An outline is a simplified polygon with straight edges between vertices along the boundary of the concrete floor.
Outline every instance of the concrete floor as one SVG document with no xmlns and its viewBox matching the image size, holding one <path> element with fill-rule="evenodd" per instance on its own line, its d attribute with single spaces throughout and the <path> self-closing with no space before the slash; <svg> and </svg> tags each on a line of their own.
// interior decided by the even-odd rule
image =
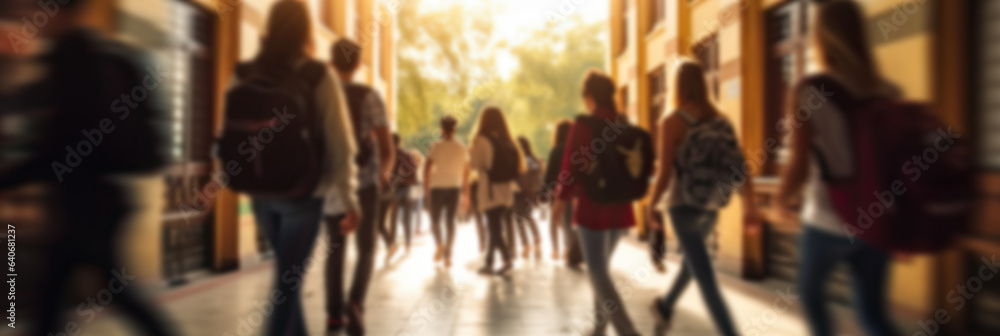
<svg viewBox="0 0 1000 336">
<path fill-rule="evenodd" d="M 594 316 L 591 290 L 586 271 L 569 269 L 549 259 L 549 240 L 543 236 L 545 253 L 542 260 L 519 260 L 508 277 L 485 276 L 475 273 L 481 265 L 473 226 L 459 224 L 454 255 L 455 263 L 450 270 L 433 263 L 434 243 L 424 220 L 424 234 L 416 236 L 411 253 L 384 262 L 384 249 L 380 247 L 366 309 L 366 322 L 369 335 L 581 335 Z M 160 295 L 157 299 L 185 335 L 262 335 L 257 304 L 263 301 L 272 281 L 273 263 L 265 262 L 238 272 L 208 278 Z M 667 273 L 656 273 L 651 266 L 645 245 L 629 236 L 617 247 L 612 264 L 627 313 L 643 335 L 716 335 L 696 285 L 692 284 L 682 298 L 670 327 L 659 325 L 650 307 L 653 298 L 663 294 L 679 269 L 676 258 L 670 261 Z M 780 283 L 750 283 L 720 273 L 719 280 L 729 307 L 741 333 L 745 335 L 807 335 L 793 287 Z M 325 246 L 319 244 L 304 287 L 305 309 L 310 335 L 323 335 L 325 318 L 322 271 Z M 113 314 L 84 327 L 83 335 L 129 335 Z M 841 334 L 860 335 L 850 317 L 845 317 Z M 353 245 L 349 245 L 349 260 L 354 260 Z M 837 315 L 850 316 L 839 307 Z"/>
</svg>

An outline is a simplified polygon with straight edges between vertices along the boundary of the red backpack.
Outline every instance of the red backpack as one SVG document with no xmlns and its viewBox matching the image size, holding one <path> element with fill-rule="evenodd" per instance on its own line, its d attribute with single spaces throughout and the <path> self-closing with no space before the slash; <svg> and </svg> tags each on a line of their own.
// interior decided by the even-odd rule
<svg viewBox="0 0 1000 336">
<path fill-rule="evenodd" d="M 971 217 L 975 198 L 974 173 L 971 150 L 952 129 L 930 113 L 928 106 L 918 103 L 894 100 L 882 100 L 863 104 L 859 108 L 845 109 L 844 118 L 851 132 L 851 138 L 856 167 L 854 176 L 844 179 L 826 182 L 833 203 L 851 239 L 859 238 L 880 249 L 891 252 L 921 253 L 938 251 L 948 247 L 957 235 L 966 229 Z"/>
</svg>

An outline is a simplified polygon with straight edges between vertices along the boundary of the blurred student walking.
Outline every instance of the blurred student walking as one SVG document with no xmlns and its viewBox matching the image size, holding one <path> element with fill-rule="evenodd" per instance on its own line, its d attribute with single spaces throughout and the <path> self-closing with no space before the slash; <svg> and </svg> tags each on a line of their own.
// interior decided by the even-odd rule
<svg viewBox="0 0 1000 336">
<path fill-rule="evenodd" d="M 669 113 L 658 123 L 658 167 L 652 195 L 652 205 L 659 207 L 669 189 L 667 212 L 684 253 L 682 268 L 666 296 L 653 302 L 661 318 L 670 321 L 677 301 L 690 282 L 693 275 L 719 332 L 724 335 L 736 335 L 736 329 L 719 289 L 704 241 L 717 224 L 718 210 L 729 202 L 731 188 L 721 193 L 717 187 L 718 183 L 732 184 L 730 177 L 734 170 L 742 170 L 745 161 L 733 127 L 712 102 L 702 67 L 690 59 L 681 59 L 672 73 Z M 752 185 L 745 175 L 734 188 L 742 187 L 747 214 L 756 214 L 752 196 Z M 652 221 L 654 231 L 662 228 L 663 222 Z"/>
<path fill-rule="evenodd" d="M 59 1 L 59 15 L 49 17 L 46 25 L 39 26 L 34 39 L 15 39 L 22 30 L 3 35 L 10 38 L 12 50 L 0 47 L 0 56 L 7 63 L 0 73 L 0 118 L 4 127 L 0 139 L 0 191 L 14 190 L 32 184 L 46 190 L 45 204 L 51 213 L 37 216 L 51 222 L 39 223 L 45 234 L 42 251 L 22 249 L 26 246 L 18 241 L 17 271 L 29 273 L 36 267 L 41 271 L 39 284 L 17 281 L 18 299 L 36 291 L 39 318 L 23 335 L 55 335 L 76 334 L 90 319 L 65 319 L 70 308 L 82 317 L 90 308 L 63 305 L 79 297 L 70 285 L 75 283 L 107 284 L 114 293 L 112 307 L 127 316 L 133 324 L 128 333 L 158 336 L 175 334 L 161 311 L 142 295 L 133 269 L 125 267 L 120 239 L 136 213 L 146 212 L 138 180 L 158 180 L 168 162 L 166 121 L 167 114 L 160 97 L 165 93 L 154 89 L 167 86 L 154 77 L 162 74 L 146 72 L 154 66 L 143 61 L 150 55 L 134 47 L 121 43 L 83 26 L 88 0 Z M 0 6 L 0 20 L 17 20 L 41 13 L 41 2 L 5 0 Z M 109 111 L 109 104 L 139 88 L 147 98 L 131 101 L 130 118 L 120 118 L 121 109 Z M 23 327 L 29 305 L 18 300 L 17 322 Z M 93 267 L 99 279 L 79 279 L 79 271 Z M 9 322 L 13 329 L 15 303 L 11 299 Z M 35 256 L 45 257 L 39 263 L 27 263 Z M 82 153 L 68 151 L 71 145 Z M 100 133 L 109 128 L 115 132 Z M 69 154 L 76 155 L 75 164 Z M 14 253 L 14 243 L 8 247 Z"/>
<path fill-rule="evenodd" d="M 803 229 L 800 245 L 802 256 L 798 288 L 812 335 L 824 336 L 836 334 L 827 306 L 826 284 L 834 268 L 841 262 L 847 262 L 850 267 L 857 315 L 868 335 L 898 335 L 886 312 L 886 287 L 891 256 L 858 239 L 849 239 L 827 189 L 826 183 L 858 174 L 858 169 L 872 169 L 869 162 L 855 162 L 857 153 L 853 153 L 851 130 L 843 114 L 864 107 L 864 103 L 898 96 L 898 90 L 881 76 L 867 41 L 866 17 L 856 2 L 837 0 L 820 5 L 812 28 L 812 41 L 821 73 L 802 80 L 790 94 L 793 98 L 787 112 L 793 121 L 800 106 L 815 106 L 815 101 L 821 100 L 827 102 L 812 111 L 811 119 L 792 130 L 790 159 L 783 174 L 779 200 L 782 208 L 800 195 L 804 196 L 801 218 Z M 832 95 L 817 98 L 814 89 L 821 88 Z"/>
<path fill-rule="evenodd" d="M 553 247 L 552 254 L 552 259 L 556 260 L 565 255 L 567 266 L 578 267 L 583 261 L 582 253 L 578 236 L 572 222 L 573 212 L 573 206 L 572 202 L 567 202 L 564 211 L 556 214 L 553 210 L 550 214 L 550 233 Z M 550 203 L 554 203 L 555 193 L 561 184 L 565 182 L 564 178 L 570 177 L 569 173 L 563 173 L 562 166 L 562 161 L 566 146 L 567 139 L 572 125 L 571 121 L 562 121 L 557 124 L 553 141 L 554 145 L 549 155 L 543 180 L 544 193 L 545 197 Z M 563 231 L 565 251 L 560 249 L 559 236 L 559 230 Z"/>
<path fill-rule="evenodd" d="M 352 334 L 363 333 L 363 320 L 361 316 L 368 287 L 373 270 L 380 187 L 385 185 L 395 161 L 394 150 L 384 102 L 377 92 L 366 85 L 354 82 L 354 76 L 360 64 L 361 47 L 350 40 L 342 39 L 332 45 L 330 52 L 333 66 L 342 84 L 351 118 L 351 125 L 358 148 L 354 161 L 358 168 L 358 198 L 361 210 L 361 217 L 355 238 L 357 253 L 357 261 L 347 301 L 344 297 L 344 272 L 347 238 L 341 231 L 340 224 L 345 215 L 346 208 L 337 193 L 329 194 L 325 201 L 324 211 L 327 231 L 332 252 L 326 263 L 326 288 L 327 332 L 336 332 L 348 325 Z"/>
<path fill-rule="evenodd" d="M 450 267 L 455 233 L 455 221 L 462 191 L 467 188 L 469 164 L 468 153 L 464 145 L 454 138 L 458 120 L 450 116 L 443 116 L 440 123 L 442 135 L 442 139 L 436 142 L 430 147 L 424 172 L 424 189 L 430 197 L 429 206 L 432 230 L 436 246 L 434 260 L 439 262 L 443 259 L 445 267 Z"/>
<path fill-rule="evenodd" d="M 413 233 L 416 237 L 422 234 L 421 226 L 425 209 L 424 208 L 425 189 L 424 191 L 425 171 L 424 166 L 426 159 L 419 150 L 414 149 L 409 152 L 413 158 L 417 169 L 416 175 L 417 179 L 416 187 L 412 187 L 406 205 L 411 213 L 413 224 Z"/>
<path fill-rule="evenodd" d="M 534 155 L 531 145 L 526 137 L 520 136 L 517 140 L 524 158 L 525 170 L 518 179 L 518 189 L 514 197 L 514 204 L 511 214 L 511 227 L 516 227 L 519 232 L 523 248 L 523 258 L 528 259 L 534 251 L 535 259 L 541 259 L 541 239 L 537 224 L 534 218 L 533 213 L 538 202 L 538 194 L 541 189 L 543 167 L 540 160 Z M 516 240 L 511 234 L 510 240 Z M 529 242 L 529 232 L 532 237 Z"/>
<path fill-rule="evenodd" d="M 504 221 L 514 202 L 514 192 L 516 181 L 522 169 L 521 155 L 510 133 L 506 119 L 499 107 L 485 107 L 479 119 L 470 150 L 470 167 L 478 172 L 477 193 L 478 210 L 486 214 L 487 220 L 489 244 L 487 248 L 484 266 L 479 271 L 484 274 L 504 274 L 512 268 L 512 256 L 505 242 L 502 230 Z M 500 270 L 494 271 L 494 252 L 500 253 L 504 263 Z"/>
<path fill-rule="evenodd" d="M 399 225 L 403 227 L 405 250 L 409 252 L 412 240 L 411 212 L 405 207 L 409 200 L 411 188 L 417 187 L 417 166 L 411 154 L 400 147 L 401 138 L 395 132 L 392 136 L 395 148 L 395 165 L 389 183 L 389 192 L 383 197 L 381 215 L 379 229 L 387 248 L 386 261 L 390 261 L 398 249 L 397 236 Z M 402 213 L 402 219 L 400 222 L 400 213 Z"/>
<path fill-rule="evenodd" d="M 634 146 L 640 142 L 626 143 L 630 140 L 641 140 L 623 132 L 634 130 L 620 120 L 614 97 L 616 87 L 611 77 L 596 71 L 590 71 L 584 77 L 582 92 L 583 100 L 589 114 L 578 117 L 571 129 L 563 157 L 561 170 L 570 172 L 571 178 L 562 179 L 567 183 L 561 184 L 553 210 L 554 215 L 564 212 L 568 203 L 576 201 L 574 220 L 577 226 L 594 293 L 595 314 L 599 317 L 595 320 L 593 335 L 603 334 L 609 322 L 613 325 L 618 335 L 638 335 L 610 274 L 610 261 L 619 240 L 635 223 L 632 198 L 624 193 L 625 188 L 614 191 L 598 190 L 605 188 L 630 187 L 634 181 L 606 180 L 604 173 L 620 173 L 626 170 L 624 164 L 643 164 L 643 159 L 650 159 Z M 607 149 L 595 154 L 593 162 L 582 158 L 581 148 L 588 149 L 609 130 L 617 135 L 615 143 L 603 142 Z M 639 169 L 638 180 L 648 172 Z M 648 187 L 648 181 L 639 183 Z M 640 193 L 645 193 L 646 189 L 642 187 Z M 597 171 L 595 165 L 603 168 Z"/>
<path fill-rule="evenodd" d="M 361 214 L 357 196 L 357 169 L 354 163 L 357 151 L 350 115 L 339 79 L 325 63 L 311 59 L 312 46 L 311 16 L 305 3 L 300 1 L 281 1 L 272 6 L 260 52 L 254 60 L 238 66 L 235 81 L 227 95 L 226 123 L 219 149 L 222 159 L 227 162 L 251 161 L 254 167 L 231 177 L 230 185 L 235 190 L 251 194 L 256 223 L 269 239 L 276 256 L 275 290 L 287 298 L 286 302 L 276 305 L 270 319 L 267 335 L 307 335 L 301 300 L 303 277 L 295 273 L 295 269 L 302 267 L 311 252 L 323 213 L 324 197 L 337 198 L 344 214 L 339 224 L 340 233 L 347 233 L 357 227 Z M 245 160 L 240 143 L 268 131 L 275 137 L 272 141 Z M 282 122 L 279 105 L 296 118 L 284 121 L 285 125 L 279 129 L 273 125 Z"/>
</svg>

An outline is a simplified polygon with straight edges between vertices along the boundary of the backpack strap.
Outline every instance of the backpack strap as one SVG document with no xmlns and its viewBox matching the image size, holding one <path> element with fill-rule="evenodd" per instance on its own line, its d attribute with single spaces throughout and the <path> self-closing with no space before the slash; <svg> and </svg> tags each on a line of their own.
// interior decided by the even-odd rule
<svg viewBox="0 0 1000 336">
<path fill-rule="evenodd" d="M 689 125 L 694 125 L 698 124 L 698 123 L 697 119 L 690 115 L 690 114 L 683 110 L 676 110 L 676 113 Z"/>
</svg>

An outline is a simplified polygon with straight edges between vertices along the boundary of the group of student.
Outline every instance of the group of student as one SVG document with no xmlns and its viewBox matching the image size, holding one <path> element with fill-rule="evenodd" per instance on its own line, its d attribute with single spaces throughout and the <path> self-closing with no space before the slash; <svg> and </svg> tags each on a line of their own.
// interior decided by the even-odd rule
<svg viewBox="0 0 1000 336">
<path fill-rule="evenodd" d="M 503 274 L 511 269 L 516 255 L 516 230 L 521 232 L 524 256 L 541 258 L 539 231 L 532 212 L 541 200 L 551 201 L 553 258 L 561 257 L 558 234 L 563 231 L 567 261 L 575 266 L 585 263 L 594 292 L 595 310 L 605 311 L 611 302 L 614 312 L 592 327 L 595 335 L 602 334 L 610 323 L 620 335 L 639 335 L 612 280 L 609 263 L 617 244 L 637 222 L 632 200 L 647 197 L 667 215 L 683 251 L 684 266 L 666 295 L 652 303 L 661 317 L 669 321 L 680 296 L 694 277 L 720 334 L 738 334 L 718 286 L 704 240 L 716 224 L 719 210 L 729 202 L 729 192 L 716 192 L 717 183 L 729 178 L 733 167 L 747 166 L 731 123 L 712 100 L 703 69 L 697 62 L 681 58 L 674 67 L 668 111 L 658 123 L 655 143 L 630 128 L 615 103 L 616 85 L 609 76 L 594 70 L 584 75 L 580 92 L 586 115 L 558 124 L 552 153 L 544 166 L 524 137 L 515 140 L 502 108 L 490 105 L 481 111 L 468 147 L 455 137 L 458 120 L 446 115 L 440 121 L 442 138 L 429 148 L 426 159 L 399 148 L 399 136 L 391 136 L 382 99 L 371 89 L 352 81 L 362 47 L 343 39 L 331 47 L 332 68 L 322 63 L 309 96 L 321 127 L 324 153 L 319 188 L 299 198 L 252 197 L 258 225 L 270 238 L 277 255 L 276 285 L 291 301 L 275 308 L 268 335 L 304 335 L 306 331 L 295 282 L 283 281 L 284 271 L 307 260 L 322 219 L 333 246 L 344 246 L 346 235 L 355 231 L 358 260 L 348 298 L 343 298 L 344 248 L 335 249 L 326 268 L 328 331 L 362 335 L 365 293 L 371 277 L 377 230 L 385 239 L 388 259 L 397 251 L 395 215 L 402 209 L 406 217 L 419 212 L 419 199 L 425 196 L 436 247 L 435 260 L 451 267 L 457 213 L 466 204 L 476 224 L 483 261 L 481 274 Z M 793 91 L 789 111 L 793 119 L 796 105 L 811 104 L 810 84 L 837 90 L 833 99 L 792 130 L 789 163 L 781 186 L 781 205 L 804 195 L 803 273 L 799 288 L 813 335 L 833 334 L 822 290 L 833 266 L 843 260 L 852 266 L 861 321 L 869 335 L 896 335 L 883 307 L 889 257 L 885 252 L 847 239 L 824 186 L 824 175 L 848 174 L 852 168 L 847 130 L 838 110 L 856 108 L 862 101 L 895 97 L 893 86 L 880 77 L 865 38 L 862 11 L 851 1 L 833 1 L 820 5 L 812 36 L 821 73 L 803 80 Z M 306 4 L 286 0 L 274 6 L 259 56 L 247 66 L 275 76 L 292 76 L 315 62 L 308 57 L 311 46 Z M 761 223 L 752 196 L 752 181 L 745 179 L 733 186 L 741 190 L 748 223 Z M 610 176 L 616 171 L 629 172 L 652 188 L 636 188 Z M 651 230 L 661 231 L 665 222 L 661 216 L 652 216 Z M 410 242 L 410 218 L 403 219 L 407 249 Z"/>
<path fill-rule="evenodd" d="M 570 266 L 585 264 L 594 292 L 594 308 L 609 318 L 595 320 L 593 335 L 601 335 L 610 323 L 619 335 L 638 335 L 611 276 L 609 264 L 616 245 L 636 223 L 633 201 L 646 198 L 667 215 L 683 251 L 684 266 L 666 295 L 651 302 L 662 319 L 670 321 L 680 296 L 694 277 L 720 335 L 739 334 L 720 292 L 704 242 L 733 190 L 741 189 L 747 222 L 759 224 L 751 179 L 729 180 L 734 168 L 747 166 L 732 125 L 712 100 L 701 65 L 683 58 L 674 67 L 668 109 L 657 125 L 656 140 L 626 122 L 615 101 L 616 85 L 609 76 L 593 70 L 584 75 L 580 95 L 587 112 L 573 121 L 559 121 L 547 163 L 543 165 L 525 138 L 514 139 L 502 109 L 493 105 L 482 110 L 467 149 L 456 137 L 457 120 L 447 116 L 441 119 L 442 138 L 431 146 L 425 159 L 399 148 L 400 138 L 391 134 L 384 102 L 372 88 L 353 82 L 363 47 L 344 39 L 330 47 L 330 63 L 314 60 L 310 16 L 303 1 L 278 1 L 271 9 L 260 51 L 254 59 L 237 67 L 226 100 L 227 109 L 217 154 L 230 176 L 229 188 L 250 194 L 256 222 L 276 252 L 275 292 L 286 298 L 270 314 L 266 335 L 307 335 L 297 269 L 304 266 L 323 225 L 332 248 L 325 265 L 327 333 L 364 335 L 365 300 L 373 270 L 378 235 L 384 239 L 388 259 L 397 251 L 395 216 L 402 210 L 404 223 L 421 208 L 420 199 L 426 199 L 437 249 L 434 258 L 450 267 L 456 215 L 465 203 L 476 223 L 485 274 L 502 274 L 513 268 L 516 232 L 520 230 L 524 257 L 541 257 L 539 231 L 533 215 L 537 203 L 551 202 L 552 257 L 565 257 Z M 837 0 L 820 3 L 811 31 L 819 73 L 802 80 L 789 94 L 790 156 L 782 177 L 778 209 L 804 198 L 800 217 L 804 225 L 798 291 L 812 335 L 834 335 L 823 289 L 835 265 L 845 261 L 851 266 L 857 314 L 867 335 L 897 335 L 885 309 L 885 288 L 891 253 L 846 235 L 836 194 L 844 188 L 829 182 L 871 170 L 852 143 L 852 127 L 885 127 L 855 122 L 850 112 L 863 111 L 871 102 L 895 99 L 899 91 L 880 75 L 867 41 L 864 15 L 855 1 Z M 42 334 L 57 330 L 67 275 L 76 266 L 93 263 L 106 270 L 121 266 L 113 242 L 132 207 L 126 200 L 126 190 L 114 179 L 115 175 L 152 173 L 166 164 L 166 155 L 155 150 L 163 141 L 152 117 L 164 111 L 144 101 L 110 138 L 70 176 L 60 176 L 58 205 L 65 210 L 66 221 L 55 227 L 39 326 Z M 50 107 L 63 125 L 51 132 L 55 137 L 39 140 L 36 158 L 0 178 L 0 188 L 6 189 L 37 181 L 55 182 L 48 165 L 65 157 L 63 147 L 106 112 L 106 101 L 91 97 L 121 92 L 114 83 L 132 83 L 140 68 L 111 51 L 124 49 L 76 26 L 81 0 L 75 0 L 42 32 L 56 42 L 45 62 L 52 68 L 54 90 L 36 92 L 58 98 Z M 114 298 L 149 335 L 172 335 L 161 314 L 128 288 Z M 353 233 L 357 259 L 350 288 L 345 297 L 344 282 L 347 236 Z M 650 229 L 660 231 L 666 223 L 661 216 L 651 216 Z M 121 70 L 119 82 L 95 69 Z M 799 114 L 801 105 L 813 108 L 806 119 Z M 816 98 L 815 86 L 832 94 Z M 81 85 L 101 77 L 99 86 Z M 720 180 L 735 187 L 717 189 Z M 411 230 L 404 227 L 408 247 Z M 566 240 L 560 249 L 560 231 Z"/>
</svg>

